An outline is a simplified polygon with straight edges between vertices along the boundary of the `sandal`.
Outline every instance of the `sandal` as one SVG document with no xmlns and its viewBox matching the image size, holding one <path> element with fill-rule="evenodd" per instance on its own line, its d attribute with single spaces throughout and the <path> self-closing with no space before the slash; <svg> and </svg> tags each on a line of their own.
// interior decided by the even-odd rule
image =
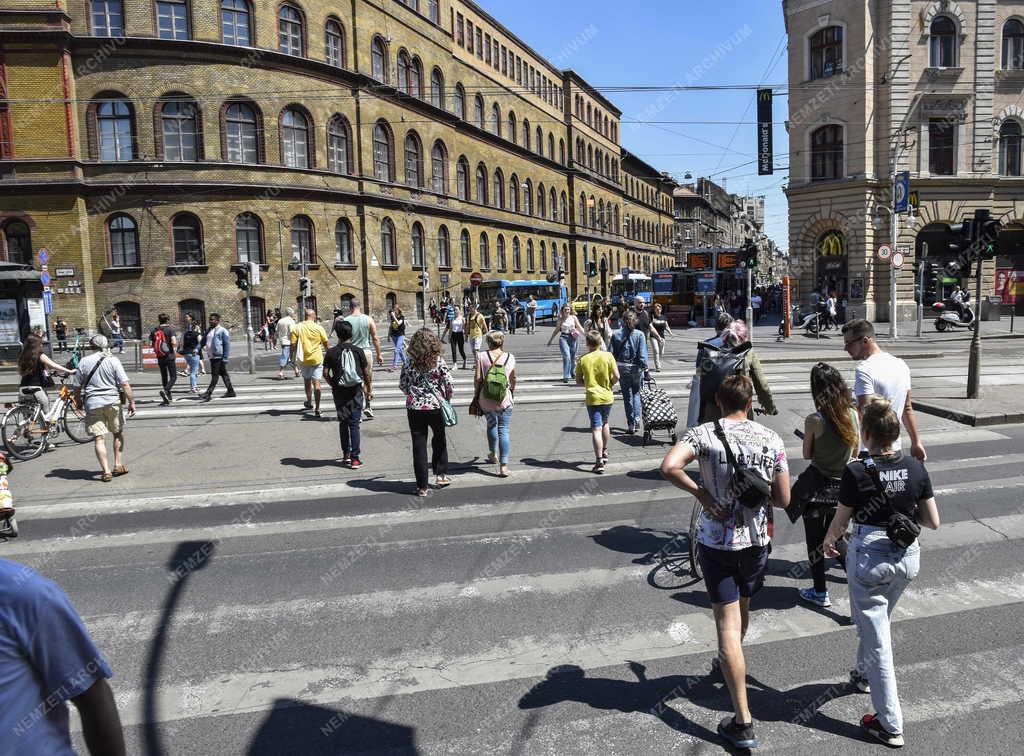
<svg viewBox="0 0 1024 756">
<path fill-rule="evenodd" d="M 417 489 L 417 496 L 421 498 L 425 498 L 429 495 L 429 490 L 427 489 Z"/>
<path fill-rule="evenodd" d="M 501 466 L 503 467 L 499 468 L 498 477 L 503 478 L 508 478 L 510 475 L 510 473 L 506 466 Z"/>
<path fill-rule="evenodd" d="M 443 488 L 448 486 L 451 484 L 451 480 L 446 476 L 440 476 L 435 479 L 435 484 L 437 488 Z"/>
<path fill-rule="evenodd" d="M 605 470 L 605 466 L 603 462 L 599 460 L 595 464 L 592 469 L 592 472 L 598 474 L 603 474 Z"/>
<path fill-rule="evenodd" d="M 103 482 L 111 482 L 113 479 L 113 475 L 110 473 L 102 473 L 101 476 L 100 480 Z"/>
<path fill-rule="evenodd" d="M 112 471 L 113 476 L 120 476 L 128 474 L 129 470 L 123 465 L 119 466 L 115 466 Z"/>
<path fill-rule="evenodd" d="M 498 462 L 498 458 L 497 457 L 494 453 L 490 453 L 486 459 L 486 462 L 490 464 L 494 464 Z"/>
</svg>

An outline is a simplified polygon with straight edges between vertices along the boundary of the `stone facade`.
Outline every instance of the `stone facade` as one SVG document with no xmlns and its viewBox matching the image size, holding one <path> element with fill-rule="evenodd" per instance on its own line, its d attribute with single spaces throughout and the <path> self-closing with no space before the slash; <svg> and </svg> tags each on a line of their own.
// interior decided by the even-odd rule
<svg viewBox="0 0 1024 756">
<path fill-rule="evenodd" d="M 892 175 L 909 170 L 912 190 L 920 196 L 920 208 L 914 219 L 901 218 L 899 244 L 911 252 L 896 280 L 898 316 L 909 319 L 916 309 L 911 261 L 928 247 L 929 256 L 943 258 L 948 224 L 958 223 L 979 208 L 988 208 L 1016 237 L 1024 218 L 1024 178 L 1020 177 L 1020 141 L 1004 143 L 1004 124 L 1024 125 L 1019 103 L 1024 74 L 1013 43 L 1013 20 L 1024 20 L 1024 3 L 999 0 L 890 0 L 783 0 L 789 43 L 789 103 L 790 179 L 787 191 L 790 207 L 790 264 L 804 302 L 813 288 L 828 287 L 849 298 L 851 314 L 887 321 L 890 314 L 890 271 L 874 252 L 891 239 Z M 993 271 L 1024 259 L 1009 255 L 985 266 L 982 294 L 993 294 Z M 1017 169 L 1004 167 L 1000 152 L 1006 149 L 1017 154 Z M 1011 240 L 1009 253 L 1024 252 Z"/>
<path fill-rule="evenodd" d="M 378 316 L 395 302 L 412 314 L 421 306 L 420 271 L 430 274 L 428 299 L 447 289 L 458 296 L 474 270 L 489 278 L 541 278 L 562 270 L 572 295 L 584 292 L 587 260 L 605 261 L 608 281 L 623 267 L 651 271 L 670 266 L 671 180 L 625 154 L 618 142 L 620 112 L 574 72 L 557 69 L 475 4 L 453 0 L 409 2 L 249 2 L 230 28 L 248 37 L 226 44 L 221 2 L 192 0 L 178 26 L 156 4 L 133 0 L 105 4 L 122 9 L 112 28 L 96 28 L 86 0 L 50 8 L 35 0 L 7 0 L 0 16 L 0 253 L 10 260 L 48 248 L 57 314 L 74 326 L 93 327 L 105 306 L 116 305 L 128 327 L 146 333 L 158 313 L 219 312 L 230 326 L 244 324 L 243 306 L 233 267 L 248 255 L 261 264 L 261 282 L 253 291 L 256 313 L 296 303 L 300 270 L 292 259 L 305 254 L 320 317 L 356 295 Z"/>
</svg>

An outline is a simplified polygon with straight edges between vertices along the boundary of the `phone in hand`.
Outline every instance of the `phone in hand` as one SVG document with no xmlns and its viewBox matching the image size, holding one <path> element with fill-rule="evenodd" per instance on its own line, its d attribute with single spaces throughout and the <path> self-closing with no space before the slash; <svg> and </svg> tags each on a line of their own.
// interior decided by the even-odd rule
<svg viewBox="0 0 1024 756">
<path fill-rule="evenodd" d="M 805 433 L 801 430 L 797 429 L 793 431 L 795 432 L 794 433 L 798 438 L 802 440 L 805 438 Z"/>
</svg>

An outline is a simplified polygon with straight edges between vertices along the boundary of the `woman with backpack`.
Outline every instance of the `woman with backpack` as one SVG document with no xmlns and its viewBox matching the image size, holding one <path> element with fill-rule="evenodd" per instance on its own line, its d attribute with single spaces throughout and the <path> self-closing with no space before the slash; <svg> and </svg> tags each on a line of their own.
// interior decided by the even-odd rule
<svg viewBox="0 0 1024 756">
<path fill-rule="evenodd" d="M 558 335 L 563 367 L 563 383 L 568 384 L 570 379 L 574 377 L 574 369 L 579 339 L 584 333 L 582 325 L 579 321 L 570 304 L 566 303 L 562 305 L 552 333 L 547 343 L 549 347 L 553 339 Z"/>
<path fill-rule="evenodd" d="M 451 481 L 447 474 L 448 462 L 446 442 L 446 427 L 443 406 L 453 396 L 453 386 L 450 369 L 441 356 L 442 346 L 437 336 L 428 328 L 421 328 L 412 335 L 406 347 L 407 359 L 401 371 L 400 388 L 406 396 L 407 418 L 411 435 L 417 495 L 425 498 L 428 494 L 428 474 L 427 441 L 428 431 L 432 433 L 432 466 L 436 477 L 435 484 L 439 489 L 450 485 Z"/>
<path fill-rule="evenodd" d="M 734 373 L 741 373 L 751 378 L 759 403 L 765 414 L 774 415 L 779 414 L 757 353 L 750 344 L 748 327 L 741 319 L 728 322 L 718 336 L 719 344 L 714 341 L 702 342 L 698 347 L 697 369 L 690 391 L 690 402 L 687 425 L 692 427 L 721 418 L 721 413 L 714 399 L 715 392 L 725 376 Z"/>
<path fill-rule="evenodd" d="M 826 582 L 823 543 L 829 525 L 835 513 L 840 479 L 849 461 L 856 456 L 859 444 L 858 416 L 852 400 L 852 394 L 841 374 L 835 367 L 819 362 L 812 369 L 810 377 L 811 394 L 817 411 L 806 417 L 804 425 L 803 457 L 812 463 L 793 484 L 791 502 L 806 502 L 802 516 L 813 587 L 799 589 L 799 598 L 806 603 L 821 607 L 831 606 Z"/>
<path fill-rule="evenodd" d="M 488 463 L 499 465 L 498 476 L 504 478 L 509 476 L 508 464 L 510 449 L 510 426 L 514 401 L 514 392 L 517 378 L 515 356 L 503 350 L 504 334 L 499 331 L 491 331 L 486 334 L 487 350 L 478 352 L 476 356 L 475 389 L 476 402 L 487 421 L 487 437 L 489 450 Z"/>
<path fill-rule="evenodd" d="M 870 456 L 847 464 L 842 476 L 837 510 L 824 541 L 825 556 L 838 556 L 836 545 L 852 522 L 852 538 L 846 559 L 851 612 L 859 637 L 856 668 L 849 674 L 852 686 L 870 695 L 875 713 L 864 715 L 859 724 L 869 735 L 891 747 L 904 746 L 903 719 L 897 691 L 889 619 L 901 595 L 920 570 L 920 547 L 917 537 L 922 526 L 937 530 L 940 520 L 930 478 L 922 462 L 893 448 L 900 435 L 900 421 L 888 400 L 874 395 L 861 409 L 861 436 Z"/>
<path fill-rule="evenodd" d="M 182 343 L 181 352 L 186 362 L 188 369 L 187 375 L 190 383 L 190 392 L 199 395 L 198 382 L 201 360 L 199 353 L 201 341 L 201 329 L 193 315 L 187 313 L 185 326 L 182 336 Z"/>
</svg>

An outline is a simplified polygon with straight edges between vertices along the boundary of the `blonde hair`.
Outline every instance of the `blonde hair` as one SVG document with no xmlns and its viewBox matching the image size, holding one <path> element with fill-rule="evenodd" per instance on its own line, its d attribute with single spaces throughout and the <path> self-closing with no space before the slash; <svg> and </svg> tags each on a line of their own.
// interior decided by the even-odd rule
<svg viewBox="0 0 1024 756">
<path fill-rule="evenodd" d="M 486 339 L 491 350 L 492 349 L 502 349 L 504 341 L 504 332 L 493 330 L 486 333 Z"/>
<path fill-rule="evenodd" d="M 865 438 L 884 448 L 891 446 L 900 437 L 900 422 L 892 408 L 891 402 L 884 397 L 873 394 L 862 408 L 862 426 Z"/>
</svg>

